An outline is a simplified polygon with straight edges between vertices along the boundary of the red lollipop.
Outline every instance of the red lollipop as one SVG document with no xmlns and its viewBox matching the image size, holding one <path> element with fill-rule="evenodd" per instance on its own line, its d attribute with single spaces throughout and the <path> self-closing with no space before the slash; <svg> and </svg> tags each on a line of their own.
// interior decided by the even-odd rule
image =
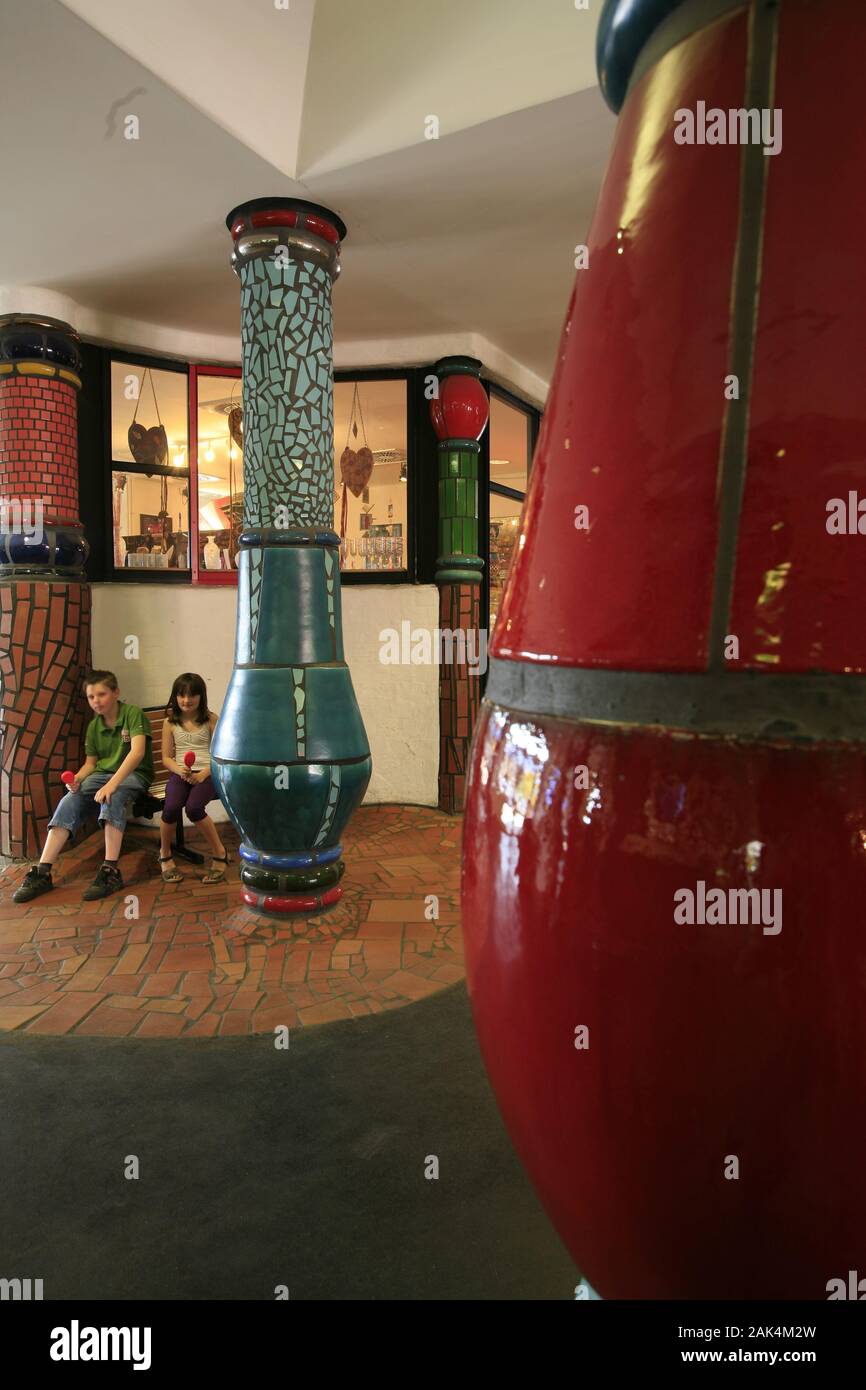
<svg viewBox="0 0 866 1390">
<path fill-rule="evenodd" d="M 65 785 L 70 786 L 75 780 L 75 774 L 71 771 L 66 770 L 61 775 L 61 780 Z"/>
<path fill-rule="evenodd" d="M 191 770 L 195 761 L 195 752 L 192 750 L 188 750 L 184 756 L 184 763 L 187 768 Z"/>
</svg>

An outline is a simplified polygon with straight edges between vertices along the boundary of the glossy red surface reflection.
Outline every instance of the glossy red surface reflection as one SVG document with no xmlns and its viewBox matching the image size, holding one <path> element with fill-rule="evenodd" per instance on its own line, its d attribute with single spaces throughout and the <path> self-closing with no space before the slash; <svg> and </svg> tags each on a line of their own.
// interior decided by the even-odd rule
<svg viewBox="0 0 866 1390">
<path fill-rule="evenodd" d="M 473 745 L 464 835 L 463 918 L 473 1015 L 490 1078 L 515 1146 L 576 1263 L 603 1298 L 827 1298 L 827 1282 L 863 1267 L 866 1236 L 866 942 L 860 921 L 866 878 L 866 744 L 790 741 L 790 725 L 768 719 L 752 737 L 700 733 L 700 723 L 664 732 L 664 699 L 624 727 L 574 704 L 571 720 L 484 703 Z M 589 269 L 577 273 L 492 650 L 495 663 L 587 668 L 581 695 L 623 672 L 691 673 L 762 672 L 762 690 L 782 675 L 828 672 L 843 685 L 866 670 L 866 538 L 828 534 L 827 501 L 866 491 L 866 399 L 862 379 L 866 286 L 859 249 L 866 231 L 866 158 L 856 6 L 788 0 L 729 12 L 668 50 L 628 93 L 589 240 Z M 784 148 L 746 192 L 741 147 L 675 144 L 675 111 L 743 106 L 749 52 L 763 52 L 784 117 Z M 719 890 L 767 893 L 738 903 L 737 924 L 677 922 L 677 893 Z M 735 353 L 748 369 L 745 425 L 725 401 L 724 382 Z M 758 243 L 755 277 L 732 311 L 739 249 Z M 760 24 L 779 25 L 771 47 L 749 46 L 749 23 L 760 10 Z M 740 651 L 728 667 L 710 633 L 735 634 Z M 550 670 L 547 689 L 563 692 L 568 671 Z M 754 901 L 781 920 L 751 920 Z M 589 1048 L 574 1047 L 579 1027 L 589 1028 Z M 574 525 L 577 506 L 588 508 L 589 527 Z M 740 1178 L 725 1177 L 730 1156 L 739 1159 Z M 743 444 L 725 455 L 728 427 Z"/>
<path fill-rule="evenodd" d="M 484 1060 L 513 1141 L 553 1221 L 588 1280 L 607 1298 L 826 1298 L 825 1281 L 861 1264 L 866 1210 L 864 1124 L 858 1099 L 866 1088 L 866 944 L 858 908 L 866 892 L 866 760 L 844 748 L 823 753 L 649 733 L 632 734 L 513 714 L 483 706 L 464 830 L 463 897 L 469 988 Z M 781 889 L 781 931 L 765 935 L 763 925 L 680 925 L 674 921 L 676 891 L 711 886 Z M 739 1156 L 741 1180 L 725 1179 L 725 1157 Z M 589 1048 L 575 1049 L 575 1028 L 589 1027 Z M 588 788 L 575 789 L 574 768 L 589 769 Z"/>
<path fill-rule="evenodd" d="M 469 374 L 459 373 L 447 377 L 440 382 L 438 399 L 431 401 L 431 415 L 438 440 L 459 439 L 478 440 L 483 432 L 489 416 L 489 403 L 485 389 L 477 377 Z"/>
</svg>

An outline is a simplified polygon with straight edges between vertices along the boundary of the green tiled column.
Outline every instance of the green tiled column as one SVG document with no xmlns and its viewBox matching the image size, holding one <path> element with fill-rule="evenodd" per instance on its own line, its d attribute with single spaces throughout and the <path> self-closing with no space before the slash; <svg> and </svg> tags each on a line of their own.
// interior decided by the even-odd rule
<svg viewBox="0 0 866 1390">
<path fill-rule="evenodd" d="M 438 439 L 438 484 L 439 500 L 438 549 L 435 578 L 440 590 L 440 631 L 464 633 L 464 652 L 471 638 L 474 651 L 479 651 L 483 562 L 478 553 L 478 480 L 479 440 L 487 423 L 490 407 L 479 375 L 482 364 L 477 359 L 455 356 L 439 360 L 435 367 L 439 388 L 437 397 L 431 402 L 431 417 Z M 471 673 L 465 664 L 449 663 L 440 666 L 440 737 L 439 808 L 452 813 L 463 808 L 470 741 L 480 699 L 478 671 Z"/>
<path fill-rule="evenodd" d="M 338 538 L 333 529 L 333 386 L 331 286 L 339 271 L 339 245 L 346 229 L 336 215 L 316 205 L 293 199 L 259 199 L 239 206 L 226 219 L 236 245 L 232 261 L 240 280 L 244 403 L 244 530 L 240 538 L 235 666 L 214 741 L 211 769 L 222 801 L 243 838 L 241 879 L 246 904 L 273 912 L 316 912 L 335 903 L 342 894 L 341 831 L 364 794 L 371 772 L 369 747 L 343 652 Z"/>
<path fill-rule="evenodd" d="M 438 449 L 439 492 L 438 554 L 447 558 L 451 569 L 453 561 L 457 561 L 456 568 L 460 568 L 458 557 L 478 557 L 478 444 L 471 448 L 466 445 L 453 447 L 446 441 Z"/>
<path fill-rule="evenodd" d="M 478 441 L 486 424 L 488 411 L 486 394 L 479 378 L 481 362 L 467 357 L 455 356 L 439 360 L 434 368 L 439 384 L 439 394 L 431 403 L 431 416 L 438 438 L 438 553 L 435 576 L 437 584 L 452 582 L 481 583 L 483 564 L 478 552 L 478 463 L 480 448 Z"/>
</svg>

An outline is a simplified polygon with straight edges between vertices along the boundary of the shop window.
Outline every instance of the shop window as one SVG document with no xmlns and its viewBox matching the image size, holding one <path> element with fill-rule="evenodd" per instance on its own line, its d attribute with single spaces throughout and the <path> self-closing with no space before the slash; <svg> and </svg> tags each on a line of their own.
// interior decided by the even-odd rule
<svg viewBox="0 0 866 1390">
<path fill-rule="evenodd" d="M 491 389 L 489 435 L 490 465 L 489 530 L 489 629 L 493 630 L 519 529 L 520 516 L 526 491 L 531 454 L 534 416 L 506 400 Z"/>
<path fill-rule="evenodd" d="M 236 583 L 239 538 L 243 524 L 243 394 L 240 370 L 234 368 L 158 365 L 111 356 L 109 363 L 110 395 L 110 498 L 114 572 L 148 571 L 181 578 L 184 571 L 198 584 Z M 347 574 L 408 573 L 408 380 L 405 375 L 334 382 L 334 493 L 333 526 L 340 538 L 341 570 Z"/>
<path fill-rule="evenodd" d="M 158 570 L 189 570 L 188 478 L 155 474 L 149 477 L 138 471 L 112 470 L 112 507 L 115 568 Z"/>
<path fill-rule="evenodd" d="M 238 373 L 210 373 L 201 368 L 196 371 L 195 382 L 198 551 L 198 575 L 227 574 L 237 569 L 238 539 L 242 530 L 243 498 L 243 436 L 242 383 Z"/>
<path fill-rule="evenodd" d="M 188 468 L 188 433 L 187 372 L 154 369 L 116 359 L 111 361 L 111 457 L 114 462 L 150 464 L 181 469 Z"/>
<path fill-rule="evenodd" d="M 408 563 L 407 550 L 408 513 L 407 494 L 408 469 L 407 450 L 407 384 L 405 379 L 338 381 L 334 387 L 334 434 L 335 474 L 334 529 L 341 538 L 341 570 L 345 572 L 406 571 Z"/>
<path fill-rule="evenodd" d="M 186 370 L 166 370 L 117 358 L 110 361 L 110 491 L 113 561 L 113 570 L 190 572 L 189 444 Z"/>
</svg>

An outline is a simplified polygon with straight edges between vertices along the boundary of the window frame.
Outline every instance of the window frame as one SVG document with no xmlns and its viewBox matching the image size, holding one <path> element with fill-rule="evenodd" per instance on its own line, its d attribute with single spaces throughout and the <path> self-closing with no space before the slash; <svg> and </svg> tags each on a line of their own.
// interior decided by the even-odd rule
<svg viewBox="0 0 866 1390">
<path fill-rule="evenodd" d="M 191 515 L 190 548 L 193 567 L 191 582 L 194 586 L 211 587 L 237 587 L 238 570 L 214 571 L 202 570 L 199 565 L 199 510 L 198 503 L 199 481 L 198 454 L 198 376 L 213 376 L 242 380 L 242 367 L 210 366 L 192 361 L 189 365 L 189 383 L 188 416 L 196 422 L 194 430 L 190 431 L 189 457 L 192 476 L 190 491 Z"/>
<path fill-rule="evenodd" d="M 201 375 L 240 379 L 243 371 L 239 365 L 166 357 L 156 354 L 125 349 L 112 344 L 90 343 L 86 350 L 95 354 L 93 372 L 83 385 L 88 407 L 79 411 L 79 476 L 83 502 L 89 496 L 88 515 L 102 522 L 86 569 L 92 583 L 178 584 L 206 588 L 237 585 L 237 571 L 206 571 L 199 569 L 198 380 Z M 437 541 L 437 446 L 430 423 L 427 384 L 434 374 L 433 365 L 342 369 L 334 373 L 335 383 L 403 380 L 406 393 L 406 424 L 407 486 L 404 569 L 393 571 L 340 571 L 341 585 L 434 584 Z M 153 467 L 113 459 L 111 369 L 115 361 L 154 371 L 171 371 L 187 377 L 187 466 L 181 470 L 169 465 Z M 189 493 L 189 568 L 182 570 L 159 570 L 116 568 L 114 562 L 112 498 L 112 475 L 114 471 L 187 478 Z M 102 452 L 102 465 L 90 471 L 84 461 Z"/>
<path fill-rule="evenodd" d="M 334 373 L 334 384 L 371 381 L 402 380 L 405 384 L 407 479 L 407 504 L 404 543 L 405 567 L 398 571 L 340 571 L 341 584 L 404 584 L 416 582 L 414 576 L 416 559 L 415 528 L 414 524 L 415 485 L 413 481 L 414 433 L 412 426 L 412 393 L 410 387 L 410 371 L 406 369 L 371 368 L 360 370 L 342 370 Z M 198 379 L 200 375 L 242 379 L 241 367 L 214 367 L 199 363 L 190 363 L 188 417 L 195 422 L 195 428 L 190 430 L 189 457 L 192 480 L 190 491 L 191 515 L 191 553 L 194 558 L 194 570 L 191 583 L 208 587 L 237 586 L 237 570 L 221 572 L 201 570 L 199 566 L 198 459 Z"/>
<path fill-rule="evenodd" d="M 180 375 L 188 375 L 191 364 L 169 359 L 109 347 L 103 356 L 102 392 L 105 405 L 103 423 L 104 458 L 103 479 L 103 516 L 106 536 L 105 569 L 108 583 L 192 584 L 192 522 L 191 435 L 187 392 L 187 466 L 181 470 L 171 465 L 146 465 L 114 459 L 112 444 L 113 405 L 111 383 L 111 369 L 115 361 L 154 371 L 172 371 Z M 182 570 L 150 570 L 115 566 L 114 558 L 113 474 L 119 471 L 145 476 L 163 476 L 188 479 L 187 505 L 189 510 L 190 566 Z"/>
<path fill-rule="evenodd" d="M 414 478 L 415 436 L 412 417 L 413 403 L 413 393 L 411 389 L 411 373 L 409 369 L 370 368 L 364 369 L 334 371 L 334 384 L 387 380 L 401 380 L 405 382 L 406 402 L 407 503 L 405 544 L 404 549 L 405 564 L 402 570 L 362 571 L 340 570 L 341 585 L 400 584 L 416 584 L 416 539 L 415 510 L 416 482 Z M 335 490 L 337 485 L 336 470 L 336 459 L 339 455 L 335 439 Z"/>
<path fill-rule="evenodd" d="M 484 561 L 482 591 L 483 626 L 490 640 L 490 494 L 521 502 L 521 512 L 528 490 L 540 425 L 542 411 L 497 383 L 482 377 L 482 382 L 492 403 L 494 397 L 518 410 L 527 417 L 527 483 L 526 492 L 493 482 L 490 469 L 491 427 L 489 423 L 482 437 L 481 466 L 479 471 L 483 479 L 479 497 L 479 541 L 483 543 L 482 557 Z"/>
</svg>

